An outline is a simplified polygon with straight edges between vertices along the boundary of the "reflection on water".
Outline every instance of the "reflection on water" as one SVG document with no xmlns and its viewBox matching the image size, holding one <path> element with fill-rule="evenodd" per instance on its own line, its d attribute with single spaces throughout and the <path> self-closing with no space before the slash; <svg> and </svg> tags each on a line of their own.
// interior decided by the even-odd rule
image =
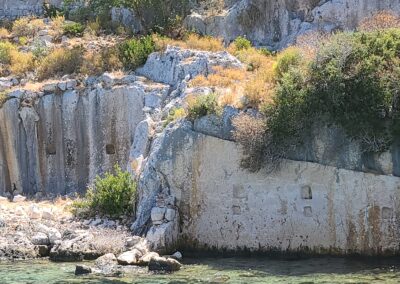
<svg viewBox="0 0 400 284">
<path fill-rule="evenodd" d="M 332 258 L 318 258 L 302 260 L 288 261 L 265 258 L 201 258 L 199 259 L 186 259 L 182 270 L 176 273 L 164 275 L 149 274 L 132 276 L 124 278 L 105 278 L 92 276 L 84 277 L 73 276 L 75 265 L 71 263 L 53 263 L 45 261 L 7 263 L 0 264 L 0 284 L 72 284 L 76 283 L 103 284 L 111 284 L 140 283 L 153 284 L 166 283 L 170 284 L 197 283 L 282 283 L 304 284 L 325 283 L 400 283 L 400 259 L 391 259 L 370 261 L 350 259 Z"/>
</svg>

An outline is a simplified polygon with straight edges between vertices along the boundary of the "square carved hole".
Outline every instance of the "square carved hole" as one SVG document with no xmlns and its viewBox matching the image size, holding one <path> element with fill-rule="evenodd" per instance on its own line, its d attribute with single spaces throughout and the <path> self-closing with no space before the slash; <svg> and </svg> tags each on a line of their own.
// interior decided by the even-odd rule
<svg viewBox="0 0 400 284">
<path fill-rule="evenodd" d="M 107 144 L 106 147 L 106 154 L 111 155 L 115 154 L 115 146 L 112 144 Z"/>
<path fill-rule="evenodd" d="M 312 199 L 312 191 L 310 186 L 303 186 L 301 189 L 301 198 L 304 199 L 308 200 Z"/>
<path fill-rule="evenodd" d="M 46 153 L 49 155 L 56 155 L 56 149 L 55 144 L 48 144 L 46 148 Z"/>
</svg>

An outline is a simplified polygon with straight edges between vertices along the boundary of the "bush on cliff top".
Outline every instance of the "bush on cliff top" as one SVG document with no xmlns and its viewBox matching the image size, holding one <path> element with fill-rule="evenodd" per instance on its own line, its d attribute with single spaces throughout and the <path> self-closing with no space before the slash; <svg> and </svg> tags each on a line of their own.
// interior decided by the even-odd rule
<svg viewBox="0 0 400 284">
<path fill-rule="evenodd" d="M 275 66 L 275 82 L 273 102 L 262 106 L 266 128 L 263 152 L 264 158 L 273 158 L 289 151 L 304 142 L 307 136 L 311 135 L 310 131 L 314 122 L 322 120 L 329 124 L 334 124 L 343 128 L 349 137 L 360 142 L 364 152 L 378 152 L 386 150 L 391 144 L 394 137 L 400 135 L 400 110 L 398 84 L 400 80 L 400 29 L 388 29 L 383 31 L 346 33 L 334 35 L 317 50 L 315 57 L 311 58 L 304 57 L 292 48 L 278 56 Z M 261 149 L 257 145 L 252 153 L 259 155 Z M 241 142 L 246 147 L 251 147 L 251 141 Z"/>
<path fill-rule="evenodd" d="M 151 36 L 145 36 L 140 38 L 127 40 L 120 44 L 119 49 L 120 59 L 126 69 L 135 69 L 145 63 L 149 54 L 155 51 L 155 45 L 153 40 Z"/>
<path fill-rule="evenodd" d="M 133 213 L 135 201 L 136 188 L 136 184 L 133 180 L 129 172 L 122 171 L 119 166 L 115 166 L 114 173 L 108 172 L 101 177 L 97 176 L 92 186 L 89 187 L 88 190 L 83 199 L 78 200 L 73 203 L 73 210 L 75 214 L 92 215 L 98 214 L 111 216 L 112 217 L 118 217 L 122 215 L 128 215 Z"/>
</svg>

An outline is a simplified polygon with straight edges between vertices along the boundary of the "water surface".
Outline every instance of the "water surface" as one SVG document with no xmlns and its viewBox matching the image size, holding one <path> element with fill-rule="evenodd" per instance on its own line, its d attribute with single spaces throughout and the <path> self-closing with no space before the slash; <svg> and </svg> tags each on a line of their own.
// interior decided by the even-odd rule
<svg viewBox="0 0 400 284">
<path fill-rule="evenodd" d="M 201 258 L 197 259 L 185 259 L 183 269 L 176 273 L 163 275 L 151 274 L 137 275 L 124 278 L 108 278 L 92 276 L 74 276 L 75 263 L 55 263 L 44 261 L 5 263 L 0 264 L 0 284 L 7 284 L 84 284 L 111 284 L 140 283 L 153 284 L 166 283 L 173 284 L 196 283 L 252 283 L 287 283 L 300 284 L 327 283 L 331 284 L 338 283 L 400 283 L 400 258 L 396 259 L 377 260 L 373 261 L 369 260 L 333 258 L 320 258 L 288 261 L 265 258 Z"/>
</svg>

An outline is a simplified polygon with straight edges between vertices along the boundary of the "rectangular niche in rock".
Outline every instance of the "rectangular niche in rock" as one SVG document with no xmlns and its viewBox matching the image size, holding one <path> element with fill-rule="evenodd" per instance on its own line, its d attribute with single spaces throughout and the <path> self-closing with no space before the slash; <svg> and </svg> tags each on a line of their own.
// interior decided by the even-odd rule
<svg viewBox="0 0 400 284">
<path fill-rule="evenodd" d="M 46 148 L 46 153 L 49 155 L 56 155 L 56 148 L 55 144 L 48 144 Z"/>
<path fill-rule="evenodd" d="M 303 186 L 301 189 L 301 198 L 304 199 L 308 200 L 312 199 L 312 192 L 311 187 L 307 185 L 308 186 Z"/>
<path fill-rule="evenodd" d="M 114 155 L 115 153 L 115 146 L 112 144 L 107 144 L 106 147 L 106 154 L 110 155 Z"/>
</svg>

